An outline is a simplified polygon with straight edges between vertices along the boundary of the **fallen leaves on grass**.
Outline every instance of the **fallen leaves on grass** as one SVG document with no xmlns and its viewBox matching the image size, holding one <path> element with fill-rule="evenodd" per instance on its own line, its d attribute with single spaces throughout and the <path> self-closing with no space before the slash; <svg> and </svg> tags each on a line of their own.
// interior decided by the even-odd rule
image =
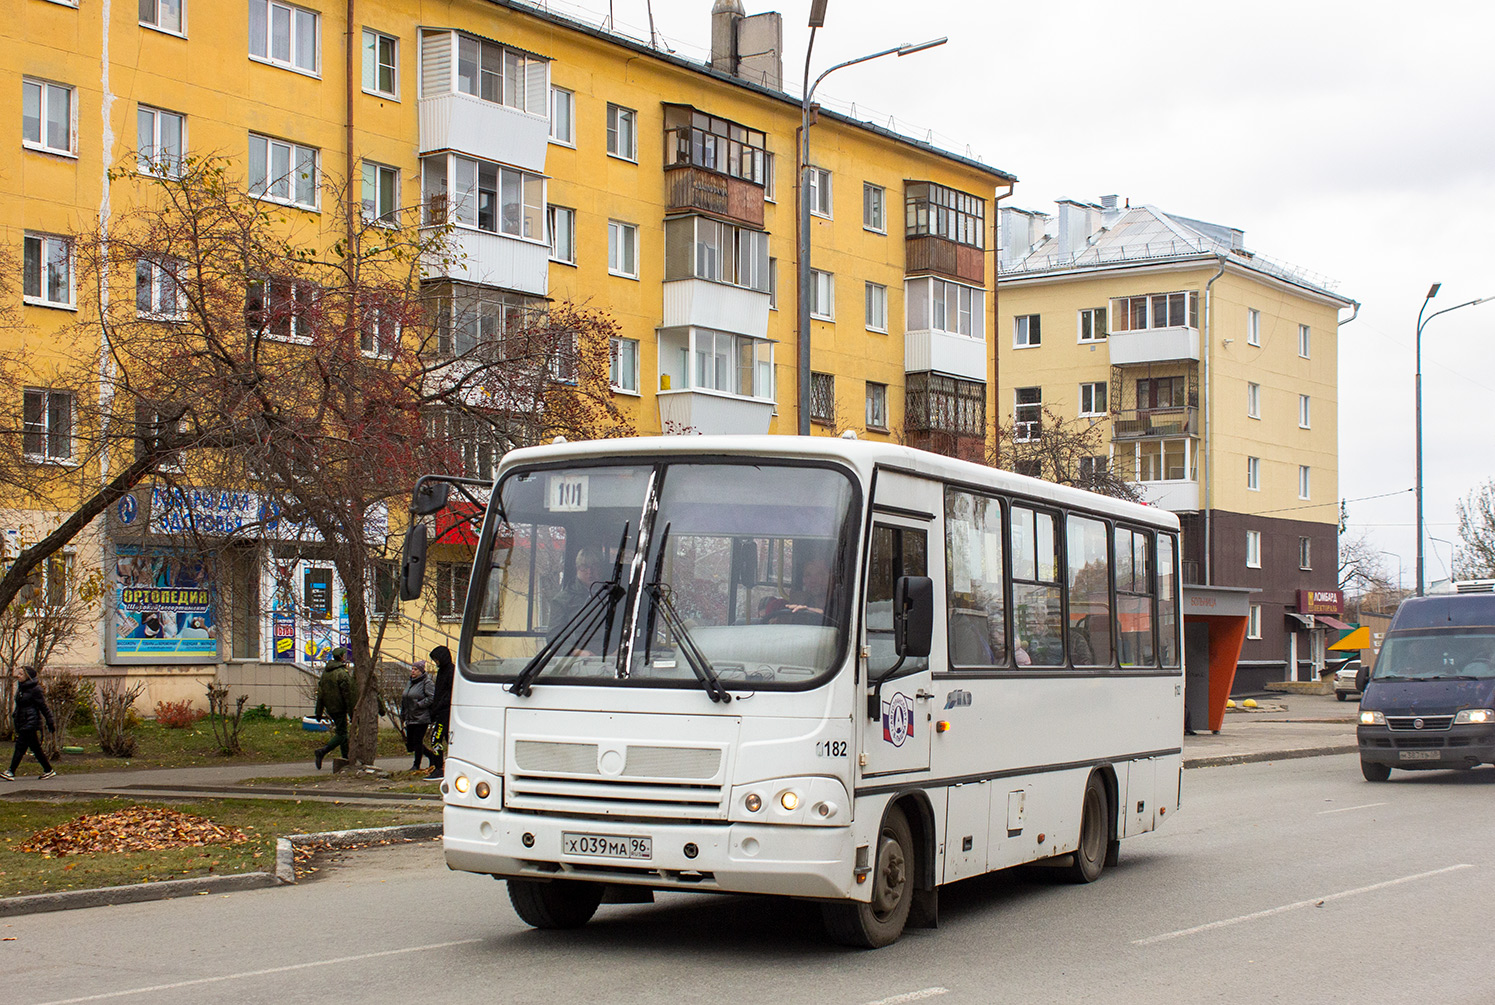
<svg viewBox="0 0 1495 1005">
<path fill-rule="evenodd" d="M 65 823 L 36 832 L 18 850 L 29 852 L 38 852 L 44 857 L 60 857 L 72 854 L 144 851 L 221 844 L 234 844 L 250 840 L 242 830 L 216 824 L 202 817 L 170 809 L 135 806 L 109 813 L 86 815 Z"/>
</svg>

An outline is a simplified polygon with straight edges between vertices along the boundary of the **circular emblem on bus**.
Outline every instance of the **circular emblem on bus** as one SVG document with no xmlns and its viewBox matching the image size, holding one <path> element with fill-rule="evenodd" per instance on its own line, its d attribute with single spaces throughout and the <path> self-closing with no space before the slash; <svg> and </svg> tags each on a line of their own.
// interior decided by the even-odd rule
<svg viewBox="0 0 1495 1005">
<path fill-rule="evenodd" d="M 911 699 L 901 692 L 896 694 L 883 705 L 883 728 L 884 740 L 899 748 L 913 733 L 913 707 Z"/>
<path fill-rule="evenodd" d="M 1425 724 L 1422 718 L 1419 717 L 1414 719 L 1413 723 L 1414 729 L 1423 729 Z"/>
<path fill-rule="evenodd" d="M 606 749 L 600 753 L 598 764 L 599 771 L 605 775 L 616 776 L 621 774 L 625 766 L 625 758 L 621 751 L 614 749 Z"/>
</svg>

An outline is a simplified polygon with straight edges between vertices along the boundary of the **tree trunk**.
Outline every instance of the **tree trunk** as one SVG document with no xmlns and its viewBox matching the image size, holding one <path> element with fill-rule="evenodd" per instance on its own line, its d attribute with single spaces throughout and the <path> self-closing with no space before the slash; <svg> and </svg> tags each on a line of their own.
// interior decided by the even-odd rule
<svg viewBox="0 0 1495 1005">
<path fill-rule="evenodd" d="M 373 765 L 376 759 L 379 723 L 377 688 L 373 654 L 368 628 L 367 606 L 364 588 L 363 562 L 357 557 L 335 562 L 342 578 L 349 619 L 349 636 L 348 645 L 354 666 L 354 678 L 357 701 L 350 723 L 350 761 L 361 765 Z"/>
</svg>

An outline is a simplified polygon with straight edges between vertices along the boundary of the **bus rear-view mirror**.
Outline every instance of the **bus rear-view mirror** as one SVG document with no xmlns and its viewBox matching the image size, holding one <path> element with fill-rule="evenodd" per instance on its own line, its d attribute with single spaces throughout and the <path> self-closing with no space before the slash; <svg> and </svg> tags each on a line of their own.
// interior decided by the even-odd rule
<svg viewBox="0 0 1495 1005">
<path fill-rule="evenodd" d="M 423 583 L 428 534 L 426 526 L 422 523 L 415 523 L 406 531 L 402 552 L 402 563 L 400 581 L 400 597 L 402 601 L 412 601 L 420 599 Z"/>
<path fill-rule="evenodd" d="M 433 514 L 445 508 L 449 500 L 450 486 L 447 482 L 422 479 L 417 485 L 412 497 L 411 508 L 412 513 L 423 516 Z"/>
<path fill-rule="evenodd" d="M 928 656 L 931 650 L 933 621 L 933 581 L 927 576 L 902 576 L 895 581 L 894 596 L 894 634 L 895 650 L 898 656 L 916 658 Z"/>
</svg>

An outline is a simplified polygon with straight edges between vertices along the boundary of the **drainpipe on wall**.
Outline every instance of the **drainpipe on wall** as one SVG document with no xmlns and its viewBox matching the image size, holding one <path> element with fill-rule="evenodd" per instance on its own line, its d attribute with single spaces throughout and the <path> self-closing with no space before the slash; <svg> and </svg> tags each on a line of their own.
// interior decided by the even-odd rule
<svg viewBox="0 0 1495 1005">
<path fill-rule="evenodd" d="M 992 373 L 989 420 L 987 424 L 991 431 L 992 450 L 990 456 L 992 464 L 999 461 L 1000 442 L 997 434 L 1000 393 L 1000 369 L 998 351 L 1000 334 L 998 330 L 999 308 L 999 280 L 1001 259 L 1000 232 L 1000 201 L 1011 196 L 1015 189 L 1015 182 L 1009 182 L 1006 192 L 996 194 L 993 199 L 992 260 L 992 317 L 991 333 Z M 905 398 L 905 414 L 908 405 Z"/>
<path fill-rule="evenodd" d="M 361 206 L 361 177 L 355 179 L 354 128 L 355 100 L 355 72 L 357 68 L 356 0 L 347 0 L 346 11 L 346 142 L 345 176 L 347 208 L 346 235 L 348 254 L 352 255 L 356 236 L 355 221 Z"/>
<path fill-rule="evenodd" d="M 1203 525 L 1203 585 L 1212 586 L 1212 548 L 1211 531 L 1213 500 L 1211 420 L 1213 405 L 1213 395 L 1210 380 L 1210 364 L 1213 336 L 1213 317 L 1212 286 L 1224 273 L 1226 266 L 1226 256 L 1216 255 L 1220 269 L 1206 282 L 1206 329 L 1203 345 L 1204 386 L 1206 398 L 1204 421 L 1204 451 L 1205 503 Z"/>
</svg>

